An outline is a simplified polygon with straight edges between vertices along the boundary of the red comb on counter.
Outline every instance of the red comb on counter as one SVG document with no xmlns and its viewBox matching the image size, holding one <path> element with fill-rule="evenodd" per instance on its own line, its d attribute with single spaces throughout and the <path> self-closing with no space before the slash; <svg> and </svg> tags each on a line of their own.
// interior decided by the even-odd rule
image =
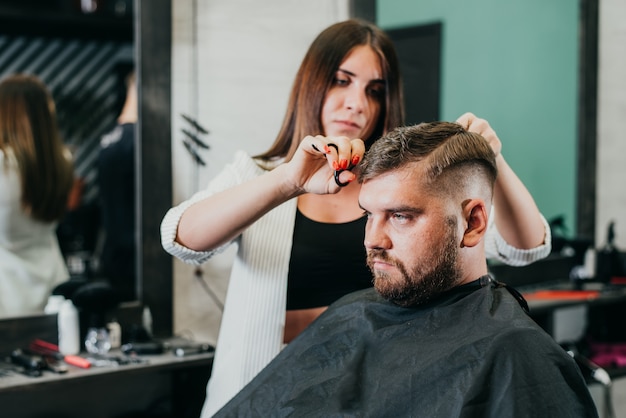
<svg viewBox="0 0 626 418">
<path fill-rule="evenodd" d="M 597 298 L 600 294 L 600 292 L 596 290 L 540 290 L 535 292 L 525 293 L 523 295 L 526 300 L 549 300 L 553 299 L 556 300 L 589 300 Z"/>
<path fill-rule="evenodd" d="M 88 360 L 82 357 L 75 355 L 64 355 L 60 353 L 57 345 L 40 339 L 36 339 L 31 342 L 29 346 L 29 350 L 38 354 L 51 356 L 66 363 L 77 367 L 84 368 L 90 368 L 91 364 Z"/>
</svg>

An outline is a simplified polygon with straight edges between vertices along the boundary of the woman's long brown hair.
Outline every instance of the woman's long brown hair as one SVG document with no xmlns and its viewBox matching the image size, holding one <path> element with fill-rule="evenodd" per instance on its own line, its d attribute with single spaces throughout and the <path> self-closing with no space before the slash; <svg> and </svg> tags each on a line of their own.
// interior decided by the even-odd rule
<svg viewBox="0 0 626 418">
<path fill-rule="evenodd" d="M 72 162 L 58 130 L 55 106 L 53 99 L 45 84 L 35 76 L 18 74 L 6 77 L 0 84 L 0 149 L 5 153 L 5 160 L 14 155 L 18 167 L 21 183 L 21 204 L 24 210 L 35 219 L 45 222 L 52 222 L 60 219 L 66 211 L 68 200 L 74 177 Z"/>
<path fill-rule="evenodd" d="M 404 123 L 404 109 L 401 80 L 395 47 L 386 33 L 372 23 L 357 19 L 351 19 L 330 26 L 319 34 L 309 48 L 302 62 L 293 84 L 286 114 L 280 131 L 273 145 L 265 152 L 255 157 L 265 160 L 284 158 L 288 160 L 292 157 L 300 142 L 305 136 L 322 134 L 321 113 L 326 94 L 331 87 L 337 70 L 350 51 L 356 46 L 369 45 L 380 58 L 383 77 L 386 83 L 385 98 L 381 105 L 381 111 L 375 129 L 370 138 L 363 138 L 367 146 L 386 132 Z"/>
</svg>

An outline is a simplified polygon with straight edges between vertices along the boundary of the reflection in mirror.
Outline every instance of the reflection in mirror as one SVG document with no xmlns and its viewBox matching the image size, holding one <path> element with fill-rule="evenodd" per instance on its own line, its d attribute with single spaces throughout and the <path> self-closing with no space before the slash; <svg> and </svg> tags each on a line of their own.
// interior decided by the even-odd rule
<svg viewBox="0 0 626 418">
<path fill-rule="evenodd" d="M 136 77 L 133 64 L 123 65 L 120 73 L 124 78 L 124 90 L 122 96 L 125 100 L 112 129 L 101 137 L 98 155 L 97 170 L 97 181 L 100 205 L 102 245 L 93 252 L 98 264 L 89 272 L 106 278 L 117 292 L 119 300 L 126 301 L 135 299 L 136 265 L 136 243 L 135 200 L 136 194 L 135 179 L 135 144 L 138 113 Z"/>
<path fill-rule="evenodd" d="M 54 101 L 45 84 L 36 75 L 12 74 L 0 80 L 0 278 L 0 316 L 12 316 L 40 311 L 55 285 L 67 280 L 68 274 L 55 232 L 56 224 L 66 211 L 74 177 L 73 166 L 70 154 L 58 133 Z"/>
<path fill-rule="evenodd" d="M 70 209 L 58 225 L 57 235 L 71 277 L 87 280 L 96 279 L 99 271 L 98 255 L 101 247 L 101 224 L 100 195 L 97 180 L 97 162 L 102 137 L 115 126 L 126 96 L 125 77 L 134 64 L 133 20 L 132 1 L 107 2 L 117 3 L 119 8 L 84 11 L 77 6 L 78 2 L 39 2 L 42 6 L 26 9 L 18 2 L 5 2 L 0 7 L 0 79 L 15 73 L 33 74 L 42 80 L 51 93 L 56 105 L 58 124 L 61 136 L 72 152 L 76 181 Z M 137 283 L 131 283 L 132 295 L 126 296 L 126 300 L 136 299 L 134 292 Z M 24 314 L 43 314 L 43 310 Z M 129 180 L 132 185 L 132 173 Z"/>
</svg>

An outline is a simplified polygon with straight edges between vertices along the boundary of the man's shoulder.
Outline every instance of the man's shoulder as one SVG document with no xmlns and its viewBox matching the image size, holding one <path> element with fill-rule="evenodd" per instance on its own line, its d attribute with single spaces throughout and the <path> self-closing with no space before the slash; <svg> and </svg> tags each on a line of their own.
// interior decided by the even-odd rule
<svg viewBox="0 0 626 418">
<path fill-rule="evenodd" d="M 496 287 L 488 290 L 490 296 L 483 299 L 484 324 L 489 323 L 489 327 L 494 343 L 501 345 L 510 347 L 512 349 L 531 346 L 536 348 L 542 346 L 549 351 L 559 346 L 550 335 L 538 324 L 533 319 L 522 307 L 519 300 L 505 287 Z"/>
</svg>

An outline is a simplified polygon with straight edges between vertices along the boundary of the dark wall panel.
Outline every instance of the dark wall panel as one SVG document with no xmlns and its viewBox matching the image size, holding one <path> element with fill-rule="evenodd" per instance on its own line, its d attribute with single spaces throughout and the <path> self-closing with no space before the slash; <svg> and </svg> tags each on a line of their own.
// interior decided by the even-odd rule
<svg viewBox="0 0 626 418">
<path fill-rule="evenodd" d="M 386 30 L 394 42 L 397 50 L 404 87 L 404 96 L 406 108 L 406 124 L 412 124 L 439 119 L 441 58 L 441 23 L 422 25 Z"/>
</svg>

